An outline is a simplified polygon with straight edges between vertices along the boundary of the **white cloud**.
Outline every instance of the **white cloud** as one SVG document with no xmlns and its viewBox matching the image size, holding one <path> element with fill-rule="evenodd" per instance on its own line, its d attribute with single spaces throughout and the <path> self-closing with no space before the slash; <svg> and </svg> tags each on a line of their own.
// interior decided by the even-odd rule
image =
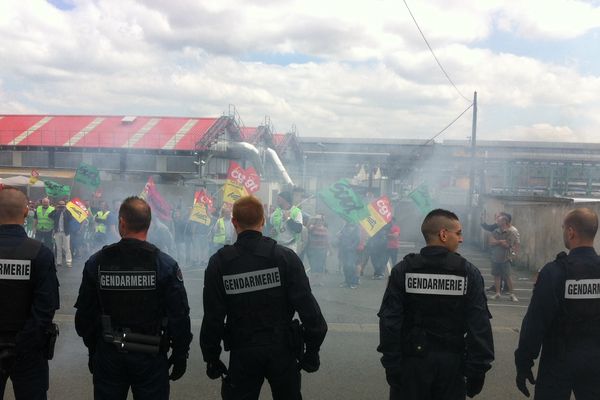
<svg viewBox="0 0 600 400">
<path fill-rule="evenodd" d="M 219 116 L 230 104 L 235 104 L 247 125 L 257 125 L 267 114 L 281 132 L 296 124 L 302 135 L 329 136 L 430 138 L 469 105 L 448 83 L 423 43 L 402 2 L 383 0 L 372 2 L 268 0 L 205 2 L 195 0 L 175 1 L 76 1 L 75 9 L 63 13 L 42 0 L 19 2 L 0 2 L 0 75 L 5 83 L 0 91 L 0 113 L 18 112 Z M 480 97 L 480 137 L 492 139 L 500 136 L 520 139 L 550 137 L 554 140 L 597 140 L 592 133 L 600 129 L 600 75 L 583 75 L 577 71 L 578 59 L 563 65 L 548 63 L 529 57 L 470 47 L 500 28 L 529 38 L 560 39 L 581 36 L 600 24 L 599 8 L 580 2 L 551 1 L 541 2 L 438 0 L 427 2 L 408 2 L 437 55 L 461 92 L 469 99 L 477 89 Z M 284 57 L 297 54 L 319 61 L 284 65 L 240 61 L 248 57 L 258 60 L 261 55 Z M 470 134 L 470 111 L 441 137 L 466 139 Z"/>
</svg>

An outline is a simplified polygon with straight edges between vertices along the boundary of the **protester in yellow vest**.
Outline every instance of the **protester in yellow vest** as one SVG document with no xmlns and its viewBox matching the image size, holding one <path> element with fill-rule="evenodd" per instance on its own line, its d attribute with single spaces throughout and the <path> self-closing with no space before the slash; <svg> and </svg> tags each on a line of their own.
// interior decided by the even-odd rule
<svg viewBox="0 0 600 400">
<path fill-rule="evenodd" d="M 222 247 L 227 244 L 231 244 L 235 241 L 234 228 L 231 222 L 231 210 L 230 206 L 224 205 L 221 210 L 221 216 L 215 223 L 212 229 L 212 254 L 218 250 Z"/>
<path fill-rule="evenodd" d="M 54 221 L 50 215 L 55 209 L 54 207 L 50 205 L 50 200 L 47 198 L 42 199 L 42 204 L 37 207 L 34 216 L 34 225 L 33 230 L 36 239 L 44 243 L 49 249 L 53 250 L 54 248 L 53 236 L 54 226 Z"/>
<path fill-rule="evenodd" d="M 303 226 L 303 220 L 302 213 L 300 208 L 292 205 L 292 196 L 290 192 L 284 191 L 279 193 L 277 200 L 278 207 L 273 213 L 270 218 L 270 222 L 272 227 L 270 234 L 271 238 L 275 239 L 279 244 L 287 247 L 297 252 Z"/>
<path fill-rule="evenodd" d="M 111 211 L 108 209 L 108 205 L 106 201 L 102 201 L 101 204 L 101 210 L 96 213 L 94 217 L 95 227 L 95 243 L 101 247 L 108 243 L 107 231 L 108 221 L 109 216 Z"/>
</svg>

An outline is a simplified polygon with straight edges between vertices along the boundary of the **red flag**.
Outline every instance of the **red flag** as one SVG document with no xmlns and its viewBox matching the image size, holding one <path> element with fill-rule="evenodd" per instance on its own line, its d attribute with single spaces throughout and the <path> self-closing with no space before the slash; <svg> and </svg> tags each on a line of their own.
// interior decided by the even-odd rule
<svg viewBox="0 0 600 400">
<path fill-rule="evenodd" d="M 152 177 L 149 177 L 144 191 L 147 191 L 147 196 L 146 200 L 150 206 L 154 214 L 160 219 L 164 221 L 170 221 L 172 218 L 172 209 L 170 205 L 160 194 L 157 189 Z"/>
<path fill-rule="evenodd" d="M 214 211 L 213 200 L 211 196 L 203 190 L 199 190 L 201 191 L 196 191 L 194 195 L 194 205 L 198 203 L 202 203 L 205 204 L 209 212 L 211 213 Z"/>
<path fill-rule="evenodd" d="M 228 172 L 228 179 L 243 186 L 249 194 L 254 193 L 259 190 L 260 186 L 260 177 L 254 168 L 250 167 L 246 170 L 241 167 L 238 163 L 231 161 L 230 166 Z"/>
</svg>

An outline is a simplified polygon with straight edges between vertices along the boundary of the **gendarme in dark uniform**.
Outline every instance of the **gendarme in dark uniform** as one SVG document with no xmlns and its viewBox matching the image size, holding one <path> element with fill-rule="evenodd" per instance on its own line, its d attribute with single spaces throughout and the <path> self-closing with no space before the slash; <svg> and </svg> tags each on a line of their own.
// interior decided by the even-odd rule
<svg viewBox="0 0 600 400">
<path fill-rule="evenodd" d="M 383 354 L 381 359 L 390 388 L 390 400 L 428 400 L 441 399 L 448 400 L 465 399 L 465 394 L 472 398 L 482 390 L 485 374 L 490 369 L 494 356 L 492 334 L 482 276 L 477 268 L 455 252 L 462 240 L 461 224 L 455 214 L 438 208 L 426 216 L 421 229 L 427 244 L 418 254 L 409 254 L 392 270 L 378 315 L 380 319 L 380 344 L 377 350 Z"/>
<path fill-rule="evenodd" d="M 573 392 L 577 400 L 600 400 L 600 258 L 593 247 L 594 238 L 598 227 L 598 217 L 594 211 L 585 208 L 571 211 L 566 216 L 563 223 L 563 237 L 566 248 L 570 250 L 568 255 L 560 253 L 554 261 L 547 264 L 540 271 L 527 312 L 522 324 L 518 348 L 515 352 L 515 360 L 517 371 L 517 387 L 529 398 L 529 393 L 525 382 L 535 383 L 535 399 L 568 400 Z M 536 384 L 531 370 L 537 357 L 542 349 Z"/>
<path fill-rule="evenodd" d="M 318 352 L 326 334 L 327 326 L 311 290 L 302 262 L 293 251 L 278 244 L 261 233 L 264 222 L 263 206 L 259 200 L 250 196 L 241 198 L 234 204 L 232 221 L 238 234 L 236 243 L 221 249 L 211 257 L 205 275 L 203 298 L 204 302 L 204 314 L 200 335 L 200 344 L 204 359 L 207 363 L 207 375 L 213 379 L 223 376 L 222 399 L 258 399 L 261 387 L 265 379 L 269 382 L 274 400 L 300 400 L 300 369 L 310 372 L 316 371 L 320 364 Z M 222 340 L 226 349 L 231 351 L 229 369 L 220 361 Z M 303 326 L 291 322 L 296 311 L 299 316 Z M 305 350 L 301 347 L 303 338 Z"/>
<path fill-rule="evenodd" d="M 56 332 L 52 323 L 55 312 L 59 307 L 59 294 L 54 257 L 51 250 L 38 241 L 28 238 L 22 224 L 28 212 L 26 196 L 15 188 L 4 188 L 0 193 L 0 399 L 3 396 L 7 379 L 11 379 L 16 399 L 46 399 L 49 385 L 49 374 L 48 359 L 52 357 Z"/>
<path fill-rule="evenodd" d="M 151 217 L 150 209 L 146 202 L 136 197 L 130 197 L 124 201 L 119 212 L 119 230 L 123 240 L 105 247 L 86 262 L 76 307 L 75 324 L 77 332 L 83 339 L 90 356 L 89 367 L 93 375 L 95 399 L 125 400 L 130 387 L 135 399 L 169 399 L 169 378 L 176 381 L 184 374 L 192 335 L 190 329 L 189 306 L 181 272 L 176 261 L 145 240 Z M 167 359 L 169 346 L 173 350 Z M 170 366 L 174 366 L 170 376 L 169 371 Z"/>
</svg>

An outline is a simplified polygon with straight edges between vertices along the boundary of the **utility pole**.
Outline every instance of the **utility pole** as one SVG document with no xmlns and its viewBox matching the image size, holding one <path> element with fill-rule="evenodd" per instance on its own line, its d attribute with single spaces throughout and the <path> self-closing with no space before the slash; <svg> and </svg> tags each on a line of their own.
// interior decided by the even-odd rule
<svg viewBox="0 0 600 400">
<path fill-rule="evenodd" d="M 468 229 L 471 234 L 475 232 L 474 224 L 475 216 L 473 212 L 473 205 L 475 185 L 475 177 L 476 145 L 477 116 L 477 92 L 474 92 L 473 101 L 473 111 L 472 128 L 470 152 L 469 177 L 469 185 L 467 197 L 467 208 L 466 212 L 467 216 Z"/>
</svg>

